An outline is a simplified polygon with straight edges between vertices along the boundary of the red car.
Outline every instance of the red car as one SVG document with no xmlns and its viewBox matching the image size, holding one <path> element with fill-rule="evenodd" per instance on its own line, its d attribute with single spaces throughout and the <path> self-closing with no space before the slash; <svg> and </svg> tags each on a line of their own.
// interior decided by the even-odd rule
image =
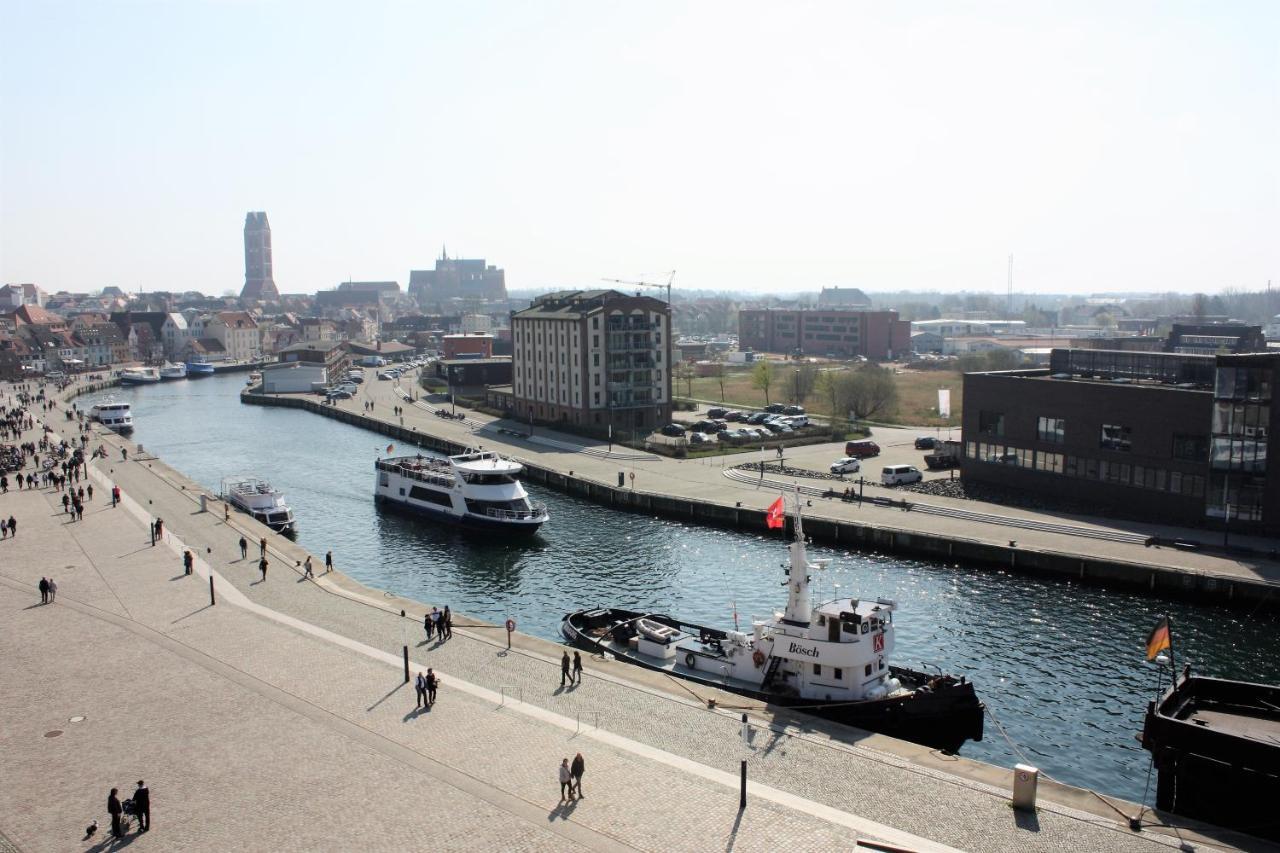
<svg viewBox="0 0 1280 853">
<path fill-rule="evenodd" d="M 880 448 L 876 443 L 868 440 L 848 441 L 845 448 L 845 455 L 849 457 L 864 458 L 878 456 L 880 453 Z"/>
</svg>

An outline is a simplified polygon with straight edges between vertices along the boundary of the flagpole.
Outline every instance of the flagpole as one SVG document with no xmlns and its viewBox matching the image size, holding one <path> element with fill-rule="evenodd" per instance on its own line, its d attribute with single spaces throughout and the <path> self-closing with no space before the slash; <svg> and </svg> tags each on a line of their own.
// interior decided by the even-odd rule
<svg viewBox="0 0 1280 853">
<path fill-rule="evenodd" d="M 1177 670 L 1171 619 L 1166 614 L 1165 618 L 1169 637 L 1169 647 L 1171 671 L 1171 687 L 1176 688 Z"/>
</svg>

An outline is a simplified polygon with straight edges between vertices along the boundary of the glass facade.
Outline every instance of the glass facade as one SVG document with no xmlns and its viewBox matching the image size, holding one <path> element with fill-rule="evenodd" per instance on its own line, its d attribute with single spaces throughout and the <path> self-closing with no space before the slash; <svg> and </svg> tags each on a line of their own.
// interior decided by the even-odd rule
<svg viewBox="0 0 1280 853">
<path fill-rule="evenodd" d="M 1248 366 L 1226 365 L 1218 368 L 1216 374 L 1210 446 L 1210 480 L 1205 509 L 1207 516 L 1231 521 L 1236 520 L 1259 522 L 1264 520 L 1267 450 L 1271 420 L 1273 373 L 1271 366 Z"/>
</svg>

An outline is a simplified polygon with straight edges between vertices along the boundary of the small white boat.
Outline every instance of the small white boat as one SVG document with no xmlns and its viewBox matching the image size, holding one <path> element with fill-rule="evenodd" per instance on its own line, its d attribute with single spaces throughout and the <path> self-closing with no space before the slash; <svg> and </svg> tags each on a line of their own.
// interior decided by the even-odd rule
<svg viewBox="0 0 1280 853">
<path fill-rule="evenodd" d="M 550 517 L 545 505 L 532 503 L 516 475 L 524 468 L 521 464 L 490 451 L 474 451 L 442 458 L 419 455 L 381 459 L 376 462 L 375 500 L 426 516 L 472 528 L 520 534 L 532 534 Z"/>
<path fill-rule="evenodd" d="M 226 477 L 222 483 L 222 499 L 269 527 L 276 532 L 291 536 L 296 532 L 294 516 L 283 495 L 271 487 L 269 483 L 259 478 L 248 476 Z"/>
<path fill-rule="evenodd" d="M 122 385 L 138 385 L 159 383 L 161 379 L 159 371 L 153 367 L 140 367 L 138 368 L 125 368 L 118 374 Z"/>
<path fill-rule="evenodd" d="M 160 379 L 165 381 L 187 378 L 187 369 L 185 364 L 166 362 L 159 370 Z"/>
<path fill-rule="evenodd" d="M 94 403 L 90 411 L 90 417 L 112 431 L 122 434 L 130 434 L 133 430 L 133 421 L 129 403 L 116 401 L 110 398 Z"/>
</svg>

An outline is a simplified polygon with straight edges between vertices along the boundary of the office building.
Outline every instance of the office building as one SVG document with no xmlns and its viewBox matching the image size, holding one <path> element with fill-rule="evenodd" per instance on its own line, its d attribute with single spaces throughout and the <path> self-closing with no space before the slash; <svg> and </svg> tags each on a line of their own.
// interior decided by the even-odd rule
<svg viewBox="0 0 1280 853">
<path fill-rule="evenodd" d="M 899 320 L 896 311 L 856 311 L 839 309 L 796 310 L 744 309 L 739 312 L 739 348 L 764 352 L 845 358 L 860 356 L 877 361 L 890 360 L 911 352 L 911 322 Z"/>
</svg>

